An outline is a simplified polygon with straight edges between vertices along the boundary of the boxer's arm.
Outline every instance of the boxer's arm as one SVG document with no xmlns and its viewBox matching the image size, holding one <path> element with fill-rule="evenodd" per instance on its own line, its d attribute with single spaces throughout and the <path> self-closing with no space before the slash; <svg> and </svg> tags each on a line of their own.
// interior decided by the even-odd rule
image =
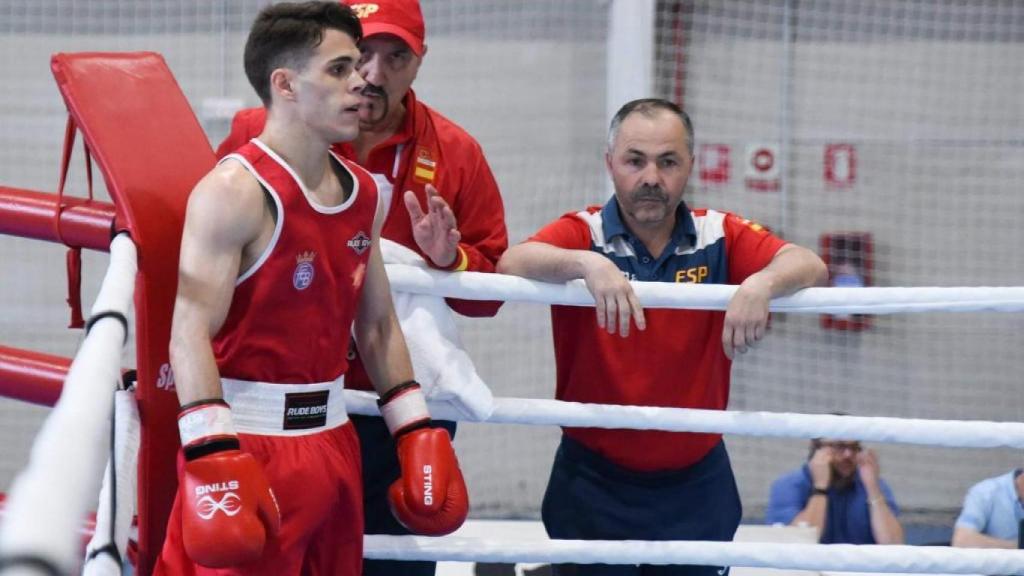
<svg viewBox="0 0 1024 576">
<path fill-rule="evenodd" d="M 379 248 L 380 225 L 375 225 L 365 280 L 354 325 L 357 346 L 368 373 L 380 397 L 379 405 L 384 421 L 395 440 L 401 475 L 388 489 L 388 500 L 395 518 L 414 533 L 428 535 L 444 535 L 456 530 L 464 521 L 468 513 L 468 494 L 448 432 L 442 428 L 430 428 L 431 419 L 420 386 L 414 380 L 414 374 L 405 341 L 395 314 L 389 285 Z M 383 222 L 382 211 L 379 205 L 377 223 Z"/>
<path fill-rule="evenodd" d="M 394 310 L 389 283 L 380 252 L 380 226 L 383 221 L 382 207 L 378 205 L 378 212 L 374 228 L 370 256 L 368 261 L 365 279 L 354 324 L 355 339 L 361 358 L 374 387 L 382 397 L 395 386 L 413 380 L 414 374 L 406 343 Z"/>
<path fill-rule="evenodd" d="M 184 405 L 200 400 L 222 397 L 219 375 L 210 341 L 224 322 L 230 305 L 244 249 L 258 237 L 266 208 L 259 184 L 237 163 L 227 162 L 218 166 L 200 181 L 190 195 L 186 212 L 179 262 L 178 286 L 171 329 L 170 357 L 180 403 Z"/>
</svg>

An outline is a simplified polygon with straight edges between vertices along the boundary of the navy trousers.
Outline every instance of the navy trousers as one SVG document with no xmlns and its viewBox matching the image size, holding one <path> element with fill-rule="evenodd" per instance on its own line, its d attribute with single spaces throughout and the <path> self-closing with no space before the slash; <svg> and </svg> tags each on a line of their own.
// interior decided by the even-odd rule
<svg viewBox="0 0 1024 576">
<path fill-rule="evenodd" d="M 742 517 L 742 508 L 736 484 L 724 443 L 720 443 L 700 461 L 684 469 L 650 473 L 638 472 L 622 468 L 564 435 L 556 454 L 542 508 L 542 518 L 549 536 L 554 539 L 601 540 L 692 540 L 731 541 Z M 554 574 L 561 576 L 723 576 L 728 574 L 728 567 L 582 564 L 554 566 Z"/>
</svg>

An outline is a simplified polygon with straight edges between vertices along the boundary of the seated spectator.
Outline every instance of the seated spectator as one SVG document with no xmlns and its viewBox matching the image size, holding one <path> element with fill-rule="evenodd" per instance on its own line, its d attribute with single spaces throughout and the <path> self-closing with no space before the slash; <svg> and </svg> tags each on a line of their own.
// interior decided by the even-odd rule
<svg viewBox="0 0 1024 576">
<path fill-rule="evenodd" d="M 962 511 L 956 522 L 951 545 L 958 547 L 993 548 L 1018 548 L 1019 528 L 1024 515 L 1022 500 L 1024 496 L 1024 477 L 1020 468 L 1001 475 L 981 481 L 970 488 L 965 498 Z"/>
<path fill-rule="evenodd" d="M 811 444 L 808 462 L 800 468 L 782 476 L 773 483 L 765 521 L 770 524 L 811 525 L 818 529 L 820 543 L 877 544 L 900 544 L 904 542 L 903 529 L 897 517 L 899 511 L 890 487 L 881 479 L 877 455 L 871 450 L 862 448 L 860 442 L 822 439 L 814 439 Z"/>
</svg>

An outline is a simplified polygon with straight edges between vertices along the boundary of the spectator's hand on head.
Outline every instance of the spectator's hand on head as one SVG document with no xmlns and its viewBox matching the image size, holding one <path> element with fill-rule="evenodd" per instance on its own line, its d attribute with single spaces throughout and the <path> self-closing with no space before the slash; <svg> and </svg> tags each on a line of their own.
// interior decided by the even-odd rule
<svg viewBox="0 0 1024 576">
<path fill-rule="evenodd" d="M 833 453 L 831 448 L 827 446 L 821 446 L 816 450 L 808 463 L 808 467 L 810 472 L 813 486 L 815 488 L 827 489 L 831 483 Z"/>
<path fill-rule="evenodd" d="M 458 244 L 461 238 L 455 215 L 444 199 L 439 194 L 434 186 L 426 184 L 427 202 L 426 213 L 421 206 L 413 191 L 405 191 L 403 198 L 411 221 L 413 236 L 420 250 L 437 266 L 443 268 L 452 265 L 458 255 Z"/>
<path fill-rule="evenodd" d="M 863 449 L 857 456 L 856 460 L 859 475 L 862 482 L 866 487 L 875 488 L 879 486 L 880 470 L 876 453 L 870 449 Z"/>
<path fill-rule="evenodd" d="M 734 359 L 737 353 L 744 353 L 765 335 L 769 314 L 769 305 L 771 298 L 771 287 L 765 277 L 759 274 L 754 274 L 746 279 L 738 288 L 729 302 L 726 312 L 722 336 L 723 351 L 729 359 Z"/>
<path fill-rule="evenodd" d="M 638 329 L 644 330 L 646 325 L 642 307 L 631 285 L 622 272 L 608 259 L 602 255 L 592 252 L 582 252 L 582 256 L 585 260 L 583 277 L 588 289 L 594 297 L 598 325 L 611 334 L 618 332 L 621 337 L 628 337 L 631 318 L 636 324 Z"/>
</svg>

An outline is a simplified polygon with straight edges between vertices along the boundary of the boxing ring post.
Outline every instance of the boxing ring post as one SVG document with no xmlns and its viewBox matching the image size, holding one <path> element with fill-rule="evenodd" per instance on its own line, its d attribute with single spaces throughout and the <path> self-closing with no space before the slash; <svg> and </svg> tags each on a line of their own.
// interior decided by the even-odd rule
<svg viewBox="0 0 1024 576">
<path fill-rule="evenodd" d="M 152 52 L 55 54 L 50 65 L 70 115 L 102 173 L 117 210 L 117 227 L 129 231 L 139 250 L 139 270 L 135 289 L 137 370 L 137 397 L 142 429 L 138 468 L 138 574 L 148 575 L 160 550 L 176 486 L 175 455 L 178 447 L 175 423 L 177 404 L 168 356 L 171 316 L 177 281 L 177 261 L 187 196 L 198 180 L 214 166 L 215 155 L 189 104 L 161 55 Z"/>
<path fill-rule="evenodd" d="M 51 68 L 70 115 L 65 142 L 65 167 L 77 131 L 81 131 L 86 150 L 103 174 L 113 204 L 0 186 L 0 233 L 64 243 L 73 248 L 107 249 L 113 232 L 128 232 L 138 252 L 134 292 L 138 410 L 143 425 L 138 463 L 138 574 L 149 574 L 160 550 L 176 484 L 175 456 L 178 446 L 174 423 L 177 405 L 168 357 L 171 315 L 177 280 L 177 261 L 187 196 L 198 180 L 213 167 L 216 158 L 189 104 L 162 57 L 153 52 L 57 54 L 51 58 Z M 51 405 L 62 391 L 64 376 L 72 362 L 68 359 L 11 348 L 0 348 L 0 394 L 37 403 Z"/>
</svg>

